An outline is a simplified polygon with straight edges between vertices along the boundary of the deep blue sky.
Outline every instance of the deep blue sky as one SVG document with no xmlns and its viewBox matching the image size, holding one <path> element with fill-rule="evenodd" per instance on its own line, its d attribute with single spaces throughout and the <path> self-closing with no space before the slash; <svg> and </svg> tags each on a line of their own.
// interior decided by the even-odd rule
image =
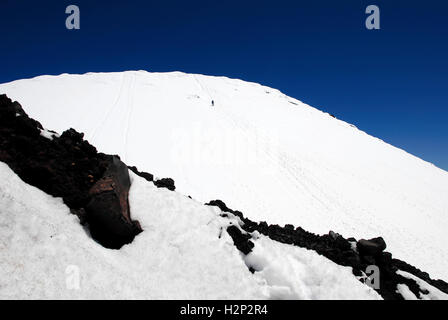
<svg viewBox="0 0 448 320">
<path fill-rule="evenodd" d="M 0 0 L 0 83 L 44 74 L 79 73 L 99 71 L 145 70 L 152 71 L 180 71 L 233 77 L 268 85 L 355 125 L 361 129 L 409 152 L 448 170 L 448 14 L 448 2 L 443 0 L 411 1 L 407 0 L 369 1 L 355 0 L 261 1 L 215 1 L 150 1 L 115 1 L 93 0 L 49 1 Z M 65 7 L 71 4 L 79 5 L 81 12 L 81 31 L 65 30 Z M 370 4 L 377 4 L 381 10 L 381 30 L 368 31 L 365 27 L 365 8 Z"/>
</svg>

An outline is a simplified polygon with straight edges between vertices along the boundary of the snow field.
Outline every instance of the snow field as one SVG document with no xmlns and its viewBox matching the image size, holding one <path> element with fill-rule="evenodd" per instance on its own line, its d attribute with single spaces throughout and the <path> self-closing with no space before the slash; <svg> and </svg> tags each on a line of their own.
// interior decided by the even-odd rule
<svg viewBox="0 0 448 320">
<path fill-rule="evenodd" d="M 132 185 L 130 192 L 131 217 L 139 220 L 144 230 L 133 242 L 119 250 L 105 249 L 91 239 L 88 233 L 60 199 L 54 198 L 20 180 L 6 164 L 0 163 L 0 270 L 0 299 L 355 299 L 376 299 L 381 298 L 368 287 L 362 284 L 351 274 L 351 270 L 337 265 L 313 251 L 276 243 L 264 237 L 255 240 L 254 252 L 245 257 L 236 249 L 231 238 L 224 230 L 232 221 L 219 216 L 219 209 L 203 205 L 180 194 L 163 189 L 158 189 L 151 183 L 131 173 Z M 247 264 L 255 265 L 258 271 L 254 274 L 249 272 Z"/>
</svg>

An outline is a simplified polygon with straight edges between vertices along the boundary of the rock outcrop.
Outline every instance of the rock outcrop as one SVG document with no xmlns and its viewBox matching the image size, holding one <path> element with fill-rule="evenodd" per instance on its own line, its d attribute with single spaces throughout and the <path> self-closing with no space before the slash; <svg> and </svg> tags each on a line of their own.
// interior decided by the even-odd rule
<svg viewBox="0 0 448 320">
<path fill-rule="evenodd" d="M 67 130 L 60 137 L 55 133 L 43 129 L 40 123 L 28 117 L 18 102 L 13 102 L 5 95 L 0 95 L 0 161 L 4 162 L 25 182 L 38 188 L 55 197 L 61 197 L 74 214 L 78 215 L 81 222 L 89 226 L 93 238 L 106 247 L 116 249 L 127 243 L 131 242 L 141 230 L 139 224 L 130 219 L 127 197 L 130 185 L 127 167 L 117 157 L 98 153 L 96 148 L 83 139 L 83 134 L 71 129 Z"/>
<path fill-rule="evenodd" d="M 368 240 L 362 239 L 357 242 L 357 248 L 360 255 L 365 256 L 377 257 L 378 256 L 386 249 L 386 244 L 383 238 L 381 237 L 377 237 L 379 238 L 375 238 Z"/>
<path fill-rule="evenodd" d="M 155 180 L 153 175 L 149 173 L 145 172 L 141 172 L 134 166 L 129 166 L 128 168 L 137 175 L 143 178 L 149 182 L 153 182 L 156 187 L 161 188 L 166 188 L 170 190 L 171 191 L 175 191 L 175 183 L 173 179 L 169 178 L 164 178 L 157 180 Z"/>
<path fill-rule="evenodd" d="M 418 297 L 422 294 L 427 294 L 426 290 L 420 287 L 416 281 L 397 274 L 398 270 L 409 272 L 444 292 L 448 294 L 448 284 L 444 281 L 431 279 L 428 274 L 400 260 L 392 258 L 392 254 L 384 251 L 387 247 L 384 239 L 380 237 L 367 240 L 362 239 L 357 241 L 353 238 L 346 239 L 338 233 L 331 231 L 325 235 L 317 235 L 306 231 L 300 227 L 295 228 L 292 224 L 283 227 L 276 225 L 269 225 L 265 222 L 254 222 L 244 216 L 241 212 L 228 208 L 222 200 L 213 200 L 205 205 L 220 207 L 223 217 L 238 217 L 240 221 L 239 226 L 245 233 L 232 224 L 227 230 L 233 240 L 236 247 L 245 255 L 249 254 L 255 244 L 251 241 L 254 231 L 262 234 L 275 241 L 313 250 L 340 265 L 352 267 L 353 273 L 364 283 L 371 274 L 367 272 L 369 266 L 376 266 L 379 271 L 379 287 L 376 291 L 386 300 L 400 300 L 404 298 L 397 292 L 397 284 L 405 284 Z"/>
<path fill-rule="evenodd" d="M 169 178 L 163 178 L 161 179 L 153 182 L 159 188 L 167 188 L 168 190 L 175 191 L 175 184 L 173 179 Z"/>
<path fill-rule="evenodd" d="M 143 178 L 149 182 L 153 182 L 154 178 L 155 177 L 151 174 L 146 172 L 141 172 L 136 168 L 138 167 L 132 166 L 128 166 L 128 169 L 135 173 L 137 175 Z"/>
<path fill-rule="evenodd" d="M 86 206 L 86 221 L 88 221 L 91 234 L 98 241 L 106 247 L 119 249 L 123 244 L 131 243 L 135 235 L 142 231 L 140 225 L 137 221 L 131 221 L 128 199 L 130 184 L 130 179 L 126 165 L 116 156 L 113 156 L 105 173 L 101 179 L 96 182 L 89 192 L 90 199 Z"/>
</svg>

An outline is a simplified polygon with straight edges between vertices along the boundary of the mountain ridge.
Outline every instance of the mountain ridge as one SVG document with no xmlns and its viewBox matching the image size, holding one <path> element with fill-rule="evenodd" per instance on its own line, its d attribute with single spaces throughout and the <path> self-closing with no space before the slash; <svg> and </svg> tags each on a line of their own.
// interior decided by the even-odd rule
<svg viewBox="0 0 448 320">
<path fill-rule="evenodd" d="M 0 85 L 0 91 L 21 102 L 30 116 L 39 119 L 43 125 L 60 131 L 70 127 L 86 133 L 86 137 L 102 152 L 119 155 L 125 162 L 161 177 L 173 177 L 178 190 L 203 202 L 220 198 L 232 208 L 238 208 L 253 220 L 282 225 L 289 223 L 302 226 L 315 233 L 323 234 L 336 229 L 340 234 L 372 238 L 381 234 L 397 257 L 430 272 L 433 276 L 447 279 L 448 253 L 441 243 L 448 241 L 445 231 L 448 227 L 446 191 L 448 187 L 448 175 L 446 171 L 366 133 L 348 124 L 269 87 L 223 77 L 192 75 L 181 73 L 134 72 L 54 76 L 26 80 Z M 417 255 L 412 251 L 416 247 L 426 247 L 426 252 Z"/>
<path fill-rule="evenodd" d="M 77 76 L 82 77 L 82 76 L 123 74 L 124 73 L 135 73 L 158 74 L 188 75 L 207 77 L 224 79 L 234 81 L 239 81 L 263 87 L 277 92 L 292 100 L 296 100 L 293 104 L 299 103 L 318 111 L 331 116 L 335 119 L 363 133 L 405 153 L 439 169 L 444 172 L 448 173 L 448 171 L 440 167 L 428 160 L 426 160 L 410 152 L 403 148 L 395 146 L 395 145 L 381 138 L 367 132 L 355 125 L 350 123 L 327 112 L 322 110 L 318 107 L 314 107 L 296 98 L 288 96 L 280 90 L 254 81 L 250 81 L 238 78 L 233 78 L 222 75 L 223 76 L 206 75 L 208 74 L 188 73 L 180 70 L 164 72 L 153 72 L 142 69 L 138 70 L 114 71 L 89 72 L 81 73 L 64 73 L 49 75 L 40 75 L 28 78 L 12 80 L 1 84 L 0 85 L 12 85 L 16 82 L 25 81 L 36 81 L 42 79 L 46 79 L 57 78 L 67 76 Z"/>
<path fill-rule="evenodd" d="M 70 129 L 59 135 L 42 127 L 40 123 L 28 117 L 19 103 L 13 102 L 4 95 L 0 95 L 1 128 L 0 133 L 0 160 L 5 163 L 23 180 L 55 197 L 61 197 L 72 213 L 77 216 L 89 235 L 104 247 L 112 249 L 121 249 L 119 255 L 126 250 L 126 245 L 138 248 L 142 232 L 152 235 L 155 231 L 150 225 L 142 231 L 140 222 L 131 219 L 136 207 L 141 206 L 141 201 L 133 202 L 134 192 L 130 192 L 131 182 L 127 166 L 117 157 L 98 153 L 96 148 L 83 139 L 83 134 Z M 316 258 L 317 253 L 337 264 L 351 269 L 355 278 L 346 277 L 342 282 L 352 289 L 356 287 L 363 296 L 372 298 L 376 297 L 370 289 L 355 286 L 355 279 L 366 283 L 369 264 L 378 267 L 379 277 L 372 281 L 377 291 L 384 299 L 395 300 L 411 297 L 423 299 L 444 299 L 448 290 L 448 284 L 441 280 L 434 280 L 426 273 L 402 261 L 392 258 L 392 253 L 384 252 L 386 244 L 382 238 L 367 240 L 346 239 L 332 231 L 323 236 L 318 236 L 288 224 L 283 228 L 277 225 L 269 225 L 265 222 L 256 223 L 244 217 L 241 212 L 230 209 L 221 200 L 213 200 L 204 206 L 216 206 L 221 210 L 207 224 L 220 217 L 219 234 L 214 234 L 221 242 L 226 232 L 241 253 L 242 260 L 252 275 L 246 273 L 247 278 L 264 279 L 268 285 L 265 289 L 271 298 L 307 298 L 301 291 L 311 284 L 283 274 L 284 267 L 300 277 L 305 277 L 304 268 L 296 269 L 296 263 L 311 258 L 304 266 L 310 268 L 315 258 L 327 264 L 325 272 L 335 267 L 322 257 Z M 61 236 L 66 236 L 70 226 L 57 224 L 58 219 L 67 219 L 57 210 L 45 212 L 43 221 L 36 222 L 36 215 L 42 215 L 43 203 L 32 210 L 24 210 L 14 204 L 4 204 L 8 199 L 27 206 L 33 202 L 12 191 L 20 186 L 20 181 L 0 164 L 0 173 L 6 181 L 6 189 L 2 184 L 1 211 L 11 211 L 12 219 L 8 220 L 7 215 L 2 215 L 2 226 L 8 228 L 15 226 L 25 213 L 33 219 L 32 229 L 42 230 L 42 225 L 52 225 Z M 20 222 L 21 227 L 13 232 L 13 242 L 9 236 L 2 240 L 5 244 L 2 253 L 8 257 L 3 264 L 2 270 L 18 263 L 33 269 L 36 264 L 23 261 L 20 255 L 10 251 L 11 247 L 20 247 L 30 234 L 36 240 L 36 235 L 27 231 L 26 223 Z M 73 253 L 53 240 L 54 235 L 50 235 L 50 240 L 42 238 L 26 249 L 33 254 L 43 249 L 40 243 L 46 240 L 46 246 L 59 254 L 53 254 L 59 264 Z M 174 180 L 154 181 L 153 175 L 129 166 L 130 171 L 146 180 L 148 184 L 174 191 Z M 315 274 L 317 282 L 317 298 L 324 298 L 332 285 L 320 285 L 324 275 Z M 163 208 L 168 210 L 180 205 L 178 212 L 185 219 L 186 214 L 182 205 L 165 199 L 162 195 Z M 145 222 L 163 220 L 157 210 L 150 210 L 141 216 Z M 92 254 L 91 240 L 83 240 L 84 255 Z M 163 235 L 169 234 L 170 227 L 164 226 L 157 231 Z M 335 294 L 338 297 L 349 297 L 355 292 Z M 145 197 L 151 197 L 155 190 L 148 189 Z M 134 256 L 131 263 L 138 264 L 143 262 Z M 182 230 L 186 227 L 181 223 L 176 227 Z M 12 290 L 11 285 L 6 286 L 9 295 Z M 33 281 L 19 285 L 35 285 Z M 306 253 L 298 248 L 305 248 L 311 251 Z M 262 249 L 267 245 L 272 251 Z M 48 259 L 39 259 L 45 262 L 49 265 Z M 268 258 L 273 253 L 277 258 Z M 60 298 L 66 294 L 62 290 Z M 131 197 L 132 207 L 128 206 Z M 130 279 L 121 279 L 126 283 Z M 158 244 L 150 242 L 145 245 Z M 22 294 L 33 294 L 28 291 Z"/>
</svg>

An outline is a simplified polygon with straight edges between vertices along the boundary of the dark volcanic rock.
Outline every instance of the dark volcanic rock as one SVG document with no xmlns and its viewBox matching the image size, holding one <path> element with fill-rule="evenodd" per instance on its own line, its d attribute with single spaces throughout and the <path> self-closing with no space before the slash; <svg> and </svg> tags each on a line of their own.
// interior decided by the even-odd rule
<svg viewBox="0 0 448 320">
<path fill-rule="evenodd" d="M 213 206 L 215 206 L 221 209 L 221 211 L 226 212 L 232 213 L 233 214 L 241 219 L 245 219 L 240 211 L 236 211 L 229 208 L 226 205 L 222 200 L 213 200 L 208 203 L 204 205 Z M 249 220 L 246 221 L 249 222 Z"/>
<path fill-rule="evenodd" d="M 154 177 L 152 174 L 145 172 L 141 172 L 134 166 L 129 166 L 128 168 L 133 172 L 139 176 L 150 182 L 152 182 L 159 188 L 166 188 L 172 191 L 175 191 L 175 183 L 173 179 L 169 178 L 165 178 L 158 180 L 154 181 Z"/>
<path fill-rule="evenodd" d="M 24 181 L 55 197 L 61 197 L 73 213 L 77 214 L 83 224 L 90 226 L 92 236 L 106 247 L 117 248 L 131 241 L 141 230 L 137 223 L 130 220 L 127 202 L 127 196 L 129 188 L 129 178 L 127 169 L 118 158 L 100 153 L 83 138 L 83 134 L 71 129 L 67 130 L 59 137 L 54 134 L 51 140 L 41 135 L 43 129 L 40 123 L 28 117 L 18 102 L 13 102 L 4 95 L 0 95 L 0 161 L 4 162 Z M 113 183 L 110 192 L 105 192 L 107 183 Z"/>
<path fill-rule="evenodd" d="M 42 126 L 36 121 L 28 117 L 17 102 L 12 103 L 5 95 L 0 95 L 0 161 L 7 163 L 12 170 L 24 181 L 56 197 L 62 197 L 67 205 L 71 208 L 79 209 L 85 205 L 89 198 L 88 191 L 102 175 L 107 167 L 108 157 L 103 154 L 98 154 L 95 148 L 83 140 L 83 135 L 71 129 L 66 131 L 59 137 L 55 137 L 51 140 L 41 136 Z"/>
<path fill-rule="evenodd" d="M 233 210 L 229 209 L 226 205 L 222 200 L 213 200 L 208 203 L 204 205 L 214 206 L 218 207 L 221 211 L 226 212 L 233 212 Z"/>
<path fill-rule="evenodd" d="M 175 187 L 174 180 L 170 178 L 164 178 L 153 182 L 159 188 L 166 188 L 172 191 L 175 191 Z"/>
<path fill-rule="evenodd" d="M 381 237 L 377 237 L 379 238 L 375 238 L 368 240 L 366 240 L 362 239 L 357 242 L 357 248 L 361 256 L 377 256 L 381 254 L 386 248 L 386 244 L 383 238 Z"/>
<path fill-rule="evenodd" d="M 104 246 L 109 248 L 118 249 L 124 244 L 132 242 L 136 234 L 142 231 L 138 222 L 131 220 L 128 201 L 128 196 L 130 185 L 130 181 L 127 167 L 118 157 L 114 156 L 102 178 L 89 190 L 90 200 L 86 207 L 87 218 L 92 236 Z"/>
<path fill-rule="evenodd" d="M 242 233 L 240 229 L 234 225 L 232 225 L 227 228 L 227 231 L 232 238 L 236 247 L 244 254 L 246 255 L 251 252 L 254 246 L 253 242 L 249 240 L 251 237 L 250 235 Z"/>
<path fill-rule="evenodd" d="M 280 226 L 276 225 L 269 225 L 265 222 L 256 223 L 244 217 L 242 213 L 228 208 L 222 200 L 214 200 L 205 205 L 218 206 L 225 214 L 220 215 L 232 218 L 230 214 L 239 217 L 241 221 L 240 227 L 248 233 L 244 234 L 237 226 L 230 226 L 227 230 L 231 236 L 237 248 L 245 254 L 251 251 L 254 245 L 250 240 L 252 232 L 256 231 L 276 241 L 313 250 L 340 265 L 352 267 L 354 275 L 360 277 L 361 282 L 365 282 L 366 272 L 368 266 L 377 266 L 380 273 L 380 287 L 376 291 L 386 300 L 402 300 L 403 298 L 397 291 L 397 284 L 405 284 L 418 297 L 426 292 L 414 280 L 406 278 L 396 273 L 399 269 L 408 272 L 424 280 L 444 292 L 448 294 L 448 284 L 441 280 L 432 280 L 429 275 L 402 261 L 392 258 L 392 254 L 384 251 L 386 247 L 385 241 L 380 237 L 368 240 L 360 240 L 357 244 L 358 252 L 352 249 L 352 243 L 357 241 L 353 238 L 346 239 L 333 231 L 321 236 L 306 231 L 300 227 L 295 228 L 291 225 Z M 246 245 L 249 240 L 249 246 Z"/>
<path fill-rule="evenodd" d="M 448 293 L 448 284 L 444 281 L 439 279 L 435 280 L 430 278 L 429 274 L 426 272 L 424 272 L 417 268 L 405 262 L 398 259 L 392 259 L 392 255 L 390 258 L 393 264 L 396 268 L 401 270 L 412 274 L 420 278 L 439 289 L 440 290 L 446 293 Z"/>
<path fill-rule="evenodd" d="M 137 175 L 143 178 L 149 182 L 153 182 L 153 178 L 154 178 L 152 174 L 145 172 L 141 172 L 134 166 L 129 166 L 128 168 Z"/>
</svg>

